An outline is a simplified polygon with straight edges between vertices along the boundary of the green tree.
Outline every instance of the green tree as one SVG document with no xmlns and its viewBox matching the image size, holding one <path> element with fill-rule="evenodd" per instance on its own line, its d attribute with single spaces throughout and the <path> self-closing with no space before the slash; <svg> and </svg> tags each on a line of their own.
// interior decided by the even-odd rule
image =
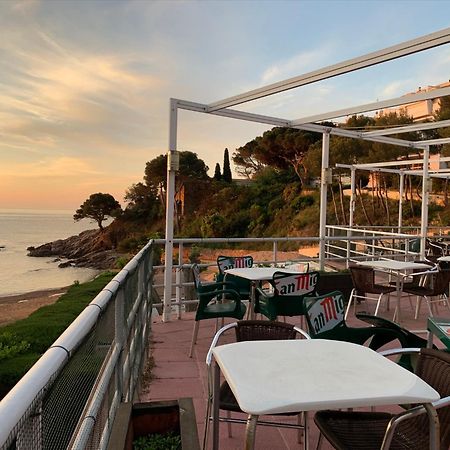
<svg viewBox="0 0 450 450">
<path fill-rule="evenodd" d="M 222 178 L 222 176 L 220 168 L 220 164 L 218 163 L 216 163 L 214 176 L 213 179 L 217 181 L 220 181 Z"/>
<path fill-rule="evenodd" d="M 125 195 L 125 199 L 128 203 L 125 212 L 128 216 L 134 217 L 138 219 L 144 219 L 151 220 L 161 215 L 161 208 L 160 206 L 156 188 L 152 185 L 147 185 L 140 182 L 129 187 Z"/>
<path fill-rule="evenodd" d="M 100 193 L 91 194 L 91 195 L 76 211 L 73 217 L 76 222 L 84 218 L 92 219 L 96 221 L 100 229 L 103 230 L 103 226 L 102 223 L 109 217 L 118 217 L 122 211 L 119 202 L 110 194 Z"/>
<path fill-rule="evenodd" d="M 233 182 L 232 181 L 232 177 L 231 170 L 230 166 L 229 153 L 227 148 L 225 148 L 224 153 L 223 173 L 222 179 L 226 182 L 229 183 Z"/>
<path fill-rule="evenodd" d="M 237 149 L 233 156 L 233 161 L 238 166 L 238 173 L 243 173 L 250 177 L 258 172 L 264 167 L 270 166 L 282 170 L 293 169 L 303 185 L 308 175 L 307 168 L 304 164 L 304 159 L 311 145 L 321 139 L 321 134 L 296 129 L 275 127 L 241 147 Z"/>
</svg>

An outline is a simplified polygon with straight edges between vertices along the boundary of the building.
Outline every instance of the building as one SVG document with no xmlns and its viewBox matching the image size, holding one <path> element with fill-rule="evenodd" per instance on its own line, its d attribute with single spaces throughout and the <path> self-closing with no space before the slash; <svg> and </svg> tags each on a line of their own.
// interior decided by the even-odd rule
<svg viewBox="0 0 450 450">
<path fill-rule="evenodd" d="M 375 114 L 379 116 L 394 112 L 398 114 L 402 113 L 412 117 L 415 123 L 427 120 L 431 120 L 434 118 L 434 114 L 440 110 L 440 98 L 433 98 L 435 99 L 423 100 L 403 105 L 397 108 L 382 109 Z M 441 88 L 450 87 L 450 79 L 449 81 L 436 85 L 424 87 L 426 88 L 419 87 L 417 91 L 404 94 L 409 95 L 416 93 L 425 92 Z"/>
</svg>

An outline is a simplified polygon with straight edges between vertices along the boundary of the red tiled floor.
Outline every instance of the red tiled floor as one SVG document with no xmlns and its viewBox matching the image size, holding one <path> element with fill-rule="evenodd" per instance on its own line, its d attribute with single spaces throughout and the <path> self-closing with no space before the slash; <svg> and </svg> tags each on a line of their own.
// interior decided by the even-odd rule
<svg viewBox="0 0 450 450">
<path fill-rule="evenodd" d="M 205 414 L 205 406 L 207 390 L 205 357 L 215 330 L 215 321 L 211 320 L 201 321 L 199 335 L 192 359 L 188 358 L 188 354 L 193 326 L 193 313 L 185 313 L 182 320 L 175 319 L 171 322 L 163 323 L 157 320 L 152 324 L 152 334 L 151 338 L 152 354 L 154 360 L 153 379 L 146 391 L 140 393 L 139 400 L 144 401 L 171 399 L 182 397 L 193 397 L 200 439 L 202 443 Z M 295 430 L 259 426 L 257 430 L 256 445 L 257 450 L 299 449 L 303 447 L 297 443 L 297 436 Z M 224 450 L 243 449 L 245 426 L 236 424 L 232 425 L 233 437 L 229 439 L 226 424 L 220 424 L 220 448 Z M 422 307 L 422 315 L 417 321 L 413 319 L 413 309 L 409 306 L 409 302 L 406 298 L 402 300 L 402 308 L 403 326 L 411 330 L 426 330 L 425 304 Z M 310 415 L 310 440 L 311 448 L 315 448 L 318 436 L 318 432 Z M 381 315 L 391 320 L 396 300 L 392 298 L 390 311 L 382 310 Z M 352 316 L 348 321 L 350 325 L 359 326 L 365 326 Z M 441 307 L 438 315 L 450 317 L 448 309 Z M 360 313 L 366 308 L 372 313 L 372 306 L 363 304 L 357 308 Z M 332 447 L 325 441 L 322 450 L 328 450 Z M 300 318 L 293 318 L 290 323 L 300 324 Z M 228 341 L 232 340 L 233 334 L 229 333 Z M 295 421 L 295 417 L 287 420 Z"/>
</svg>

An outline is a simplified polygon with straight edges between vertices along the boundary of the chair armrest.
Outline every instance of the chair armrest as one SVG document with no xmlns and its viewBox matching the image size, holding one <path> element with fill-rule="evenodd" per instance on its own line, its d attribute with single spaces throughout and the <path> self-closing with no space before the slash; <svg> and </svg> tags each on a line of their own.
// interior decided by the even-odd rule
<svg viewBox="0 0 450 450">
<path fill-rule="evenodd" d="M 421 349 L 419 348 L 395 348 L 397 349 L 392 349 L 381 351 L 379 353 L 380 355 L 385 356 L 391 356 L 401 354 L 409 354 L 420 353 Z"/>
<path fill-rule="evenodd" d="M 294 326 L 294 330 L 298 332 L 300 334 L 306 339 L 312 339 L 310 335 L 304 330 L 301 328 L 297 326 Z"/>
</svg>

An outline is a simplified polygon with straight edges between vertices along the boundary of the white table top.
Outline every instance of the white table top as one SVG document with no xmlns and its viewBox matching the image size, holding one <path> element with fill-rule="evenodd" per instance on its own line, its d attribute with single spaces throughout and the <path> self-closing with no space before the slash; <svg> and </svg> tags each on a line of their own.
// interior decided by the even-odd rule
<svg viewBox="0 0 450 450">
<path fill-rule="evenodd" d="M 293 274 L 297 274 L 302 273 L 297 270 L 295 270 L 284 268 L 262 267 L 254 267 L 250 268 L 238 268 L 228 269 L 224 271 L 225 273 L 247 279 L 253 281 L 258 281 L 271 280 L 275 272 L 280 272 Z"/>
<path fill-rule="evenodd" d="M 382 269 L 393 270 L 400 270 L 423 269 L 427 269 L 432 267 L 432 263 L 428 264 L 420 262 L 408 261 L 384 260 L 377 260 L 373 261 L 368 261 L 358 262 L 358 265 L 365 266 Z"/>
<path fill-rule="evenodd" d="M 421 379 L 383 356 L 366 347 L 345 342 L 315 339 L 309 340 L 254 341 L 239 342 L 216 347 L 213 352 L 216 361 L 243 411 L 255 415 L 329 409 L 431 402 L 439 399 L 439 394 Z"/>
<path fill-rule="evenodd" d="M 438 257 L 437 260 L 440 261 L 446 262 L 450 262 L 450 256 L 440 256 L 442 257 Z"/>
</svg>

